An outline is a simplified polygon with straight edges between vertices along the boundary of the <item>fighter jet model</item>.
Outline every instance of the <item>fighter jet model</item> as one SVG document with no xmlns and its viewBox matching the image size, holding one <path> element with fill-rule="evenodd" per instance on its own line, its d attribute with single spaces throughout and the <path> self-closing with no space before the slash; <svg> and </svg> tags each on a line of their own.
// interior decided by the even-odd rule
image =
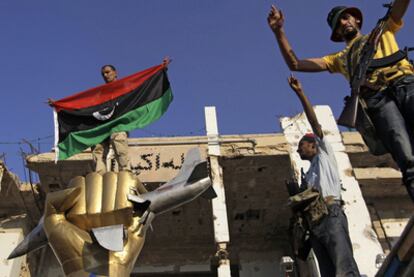
<svg viewBox="0 0 414 277">
<path fill-rule="evenodd" d="M 150 228 L 152 222 L 156 215 L 161 214 L 174 209 L 193 200 L 199 196 L 209 199 L 215 198 L 217 196 L 213 188 L 212 188 L 210 179 L 208 175 L 207 165 L 206 161 L 202 162 L 197 148 L 193 148 L 188 152 L 179 174 L 175 178 L 153 191 L 139 195 L 128 194 L 128 199 L 133 202 L 135 212 L 143 212 L 140 221 L 144 227 L 140 230 L 145 233 L 149 226 Z"/>
<path fill-rule="evenodd" d="M 128 194 L 127 197 L 133 203 L 135 215 L 136 214 L 141 216 L 140 223 L 142 223 L 141 233 L 144 234 L 156 216 L 179 207 L 195 199 L 200 196 L 209 199 L 215 198 L 217 196 L 211 185 L 207 167 L 207 161 L 201 159 L 199 150 L 196 148 L 189 150 L 180 171 L 176 177 L 153 191 L 142 194 Z M 10 259 L 21 256 L 44 246 L 48 243 L 43 227 L 43 217 L 39 223 L 12 252 L 7 259 Z M 116 234 L 122 234 L 122 225 L 116 225 L 112 226 L 106 226 L 92 229 L 96 239 L 101 246 L 109 250 L 116 251 L 121 251 L 118 246 L 123 244 L 119 242 L 118 235 L 114 236 Z"/>
</svg>

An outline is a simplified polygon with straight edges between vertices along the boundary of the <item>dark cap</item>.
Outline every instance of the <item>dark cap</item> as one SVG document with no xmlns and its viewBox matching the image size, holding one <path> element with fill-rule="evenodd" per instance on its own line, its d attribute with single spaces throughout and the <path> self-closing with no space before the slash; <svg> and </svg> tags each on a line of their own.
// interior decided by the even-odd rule
<svg viewBox="0 0 414 277">
<path fill-rule="evenodd" d="M 332 31 L 331 38 L 331 40 L 335 42 L 339 42 L 343 41 L 343 39 L 337 35 L 335 31 L 337 27 L 337 25 L 341 15 L 345 12 L 351 15 L 357 19 L 359 20 L 359 21 L 358 25 L 361 30 L 363 19 L 363 17 L 361 12 L 358 8 L 354 7 L 339 6 L 335 6 L 329 13 L 327 19 L 328 24 L 330 27 Z"/>
</svg>

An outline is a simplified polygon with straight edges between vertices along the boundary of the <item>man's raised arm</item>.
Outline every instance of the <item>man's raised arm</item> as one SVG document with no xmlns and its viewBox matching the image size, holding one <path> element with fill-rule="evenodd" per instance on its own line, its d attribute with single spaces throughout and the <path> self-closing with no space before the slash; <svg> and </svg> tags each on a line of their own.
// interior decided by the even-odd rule
<svg viewBox="0 0 414 277">
<path fill-rule="evenodd" d="M 275 35 L 277 41 L 281 52 L 284 59 L 290 70 L 294 71 L 315 72 L 326 71 L 327 67 L 325 62 L 322 58 L 302 59 L 304 60 L 298 59 L 290 45 L 290 44 L 287 38 L 283 27 L 284 23 L 284 16 L 281 10 L 274 5 L 272 5 L 267 19 L 269 26 Z"/>
<path fill-rule="evenodd" d="M 395 0 L 390 15 L 394 22 L 400 22 L 406 11 L 410 3 L 410 0 Z"/>
<path fill-rule="evenodd" d="M 323 137 L 323 133 L 320 125 L 318 121 L 314 110 L 310 102 L 304 93 L 302 86 L 299 80 L 297 79 L 292 75 L 288 78 L 288 81 L 290 86 L 295 92 L 301 102 L 302 105 L 308 120 L 310 124 L 315 135 L 322 139 Z"/>
</svg>

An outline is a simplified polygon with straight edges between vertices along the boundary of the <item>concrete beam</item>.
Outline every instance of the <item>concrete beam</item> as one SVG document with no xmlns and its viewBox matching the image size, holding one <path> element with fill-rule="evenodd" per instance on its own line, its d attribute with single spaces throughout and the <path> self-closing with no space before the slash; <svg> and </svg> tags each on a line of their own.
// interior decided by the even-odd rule
<svg viewBox="0 0 414 277">
<path fill-rule="evenodd" d="M 216 244 L 218 249 L 216 255 L 218 259 L 218 277 L 231 277 L 229 254 L 228 253 L 228 243 L 230 242 L 230 238 L 227 213 L 226 199 L 221 166 L 220 166 L 218 157 L 221 155 L 217 120 L 215 107 L 205 107 L 205 117 L 208 142 L 208 152 L 210 160 L 210 168 L 212 181 L 212 185 L 217 195 L 217 197 L 212 200 L 213 224 Z"/>
<path fill-rule="evenodd" d="M 402 176 L 400 171 L 393 168 L 385 167 L 374 167 L 370 168 L 354 168 L 353 171 L 356 179 L 357 179 L 365 198 L 370 199 L 374 198 L 378 199 L 386 197 L 388 198 L 392 197 L 403 198 L 407 197 L 407 193 L 405 188 L 402 184 L 401 178 Z"/>
</svg>

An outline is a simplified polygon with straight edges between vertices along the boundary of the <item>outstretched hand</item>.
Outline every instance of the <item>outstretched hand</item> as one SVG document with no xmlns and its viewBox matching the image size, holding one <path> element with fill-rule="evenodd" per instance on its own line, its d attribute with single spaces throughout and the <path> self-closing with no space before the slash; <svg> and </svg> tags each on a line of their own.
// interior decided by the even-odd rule
<svg viewBox="0 0 414 277">
<path fill-rule="evenodd" d="M 322 139 L 323 137 L 323 133 L 320 125 L 317 118 L 314 110 L 310 102 L 304 93 L 302 87 L 302 85 L 298 79 L 291 74 L 288 78 L 288 82 L 290 86 L 295 92 L 299 99 L 302 104 L 304 111 L 313 131 L 318 137 Z"/>
<path fill-rule="evenodd" d="M 291 74 L 288 78 L 288 82 L 290 86 L 296 93 L 297 94 L 302 94 L 303 92 L 302 85 L 298 79 Z"/>
<path fill-rule="evenodd" d="M 279 9 L 274 5 L 272 5 L 269 13 L 267 19 L 269 27 L 274 31 L 274 32 L 279 30 L 283 27 L 284 23 L 284 16 L 281 10 Z"/>
<path fill-rule="evenodd" d="M 47 99 L 47 104 L 51 107 L 52 107 L 54 106 L 53 102 L 54 104 L 54 100 L 50 98 Z"/>
<path fill-rule="evenodd" d="M 162 64 L 164 67 L 168 68 L 168 66 L 172 61 L 172 60 L 169 56 L 165 56 L 163 59 Z"/>
</svg>

